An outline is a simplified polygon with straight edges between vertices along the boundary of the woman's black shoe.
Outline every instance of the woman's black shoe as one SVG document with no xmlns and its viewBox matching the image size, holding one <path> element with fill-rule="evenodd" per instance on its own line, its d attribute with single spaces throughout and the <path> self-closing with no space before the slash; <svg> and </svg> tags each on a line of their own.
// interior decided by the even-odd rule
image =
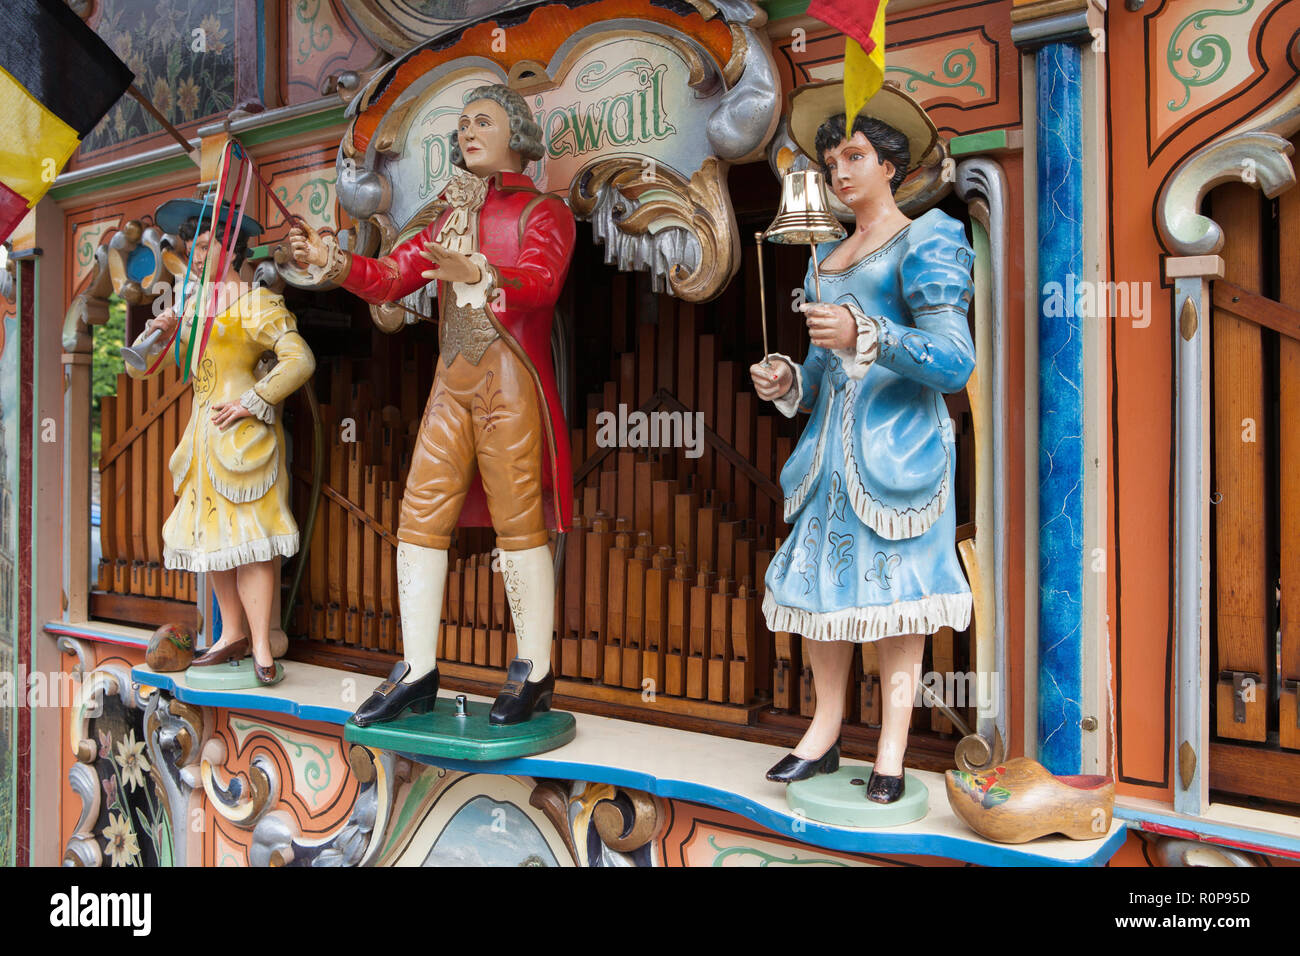
<svg viewBox="0 0 1300 956">
<path fill-rule="evenodd" d="M 806 759 L 798 757 L 792 752 L 767 771 L 766 777 L 769 781 L 787 783 L 809 778 L 819 773 L 834 773 L 839 769 L 840 753 L 840 741 L 837 740 L 820 758 Z"/>
<path fill-rule="evenodd" d="M 877 803 L 886 804 L 897 801 L 902 795 L 904 790 L 904 775 L 893 776 L 878 774 L 873 770 L 866 787 L 866 795 L 867 799 Z"/>
<path fill-rule="evenodd" d="M 392 669 L 388 677 L 354 713 L 352 719 L 357 726 L 364 727 L 374 723 L 392 721 L 408 709 L 417 714 L 426 713 L 434 708 L 439 688 L 440 672 L 436 667 L 426 675 L 409 683 L 402 683 L 403 679 L 410 671 L 410 663 L 401 660 Z"/>
<path fill-rule="evenodd" d="M 518 723 L 526 720 L 535 712 L 550 711 L 555 681 L 553 669 L 540 681 L 530 683 L 527 679 L 532 670 L 532 661 L 516 658 L 509 665 L 506 681 L 490 712 L 489 719 L 490 724 L 505 725 Z"/>
</svg>

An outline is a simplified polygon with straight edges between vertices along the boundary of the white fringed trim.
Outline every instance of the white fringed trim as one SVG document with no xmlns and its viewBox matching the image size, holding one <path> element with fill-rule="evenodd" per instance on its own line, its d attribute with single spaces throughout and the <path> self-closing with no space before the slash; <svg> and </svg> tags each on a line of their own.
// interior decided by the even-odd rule
<svg viewBox="0 0 1300 956">
<path fill-rule="evenodd" d="M 238 504 L 257 500 L 267 493 L 274 485 L 278 476 L 278 455 L 271 460 L 269 474 L 258 484 L 245 488 L 237 487 L 228 483 L 217 477 L 213 470 L 211 454 L 207 463 L 208 477 L 214 489 L 230 502 Z"/>
<path fill-rule="evenodd" d="M 173 481 L 173 494 L 179 495 L 185 479 L 189 472 L 193 457 L 195 437 L 193 431 L 194 421 L 192 417 L 191 422 L 181 440 L 187 451 L 183 466 L 177 471 L 172 471 Z"/>
<path fill-rule="evenodd" d="M 824 613 L 812 612 L 777 604 L 771 590 L 766 590 L 762 608 L 769 630 L 800 635 L 816 641 L 848 641 L 862 643 L 893 636 L 911 634 L 932 634 L 942 627 L 949 627 L 956 631 L 963 631 L 969 626 L 972 607 L 971 593 L 932 595 L 917 600 L 897 602 L 889 605 L 859 607 Z"/>
<path fill-rule="evenodd" d="M 856 396 L 856 383 L 852 383 L 846 391 L 841 437 L 843 441 L 847 490 L 854 511 L 865 524 L 882 537 L 891 541 L 915 537 L 928 530 L 946 506 L 949 495 L 948 445 L 944 445 L 945 465 L 939 489 L 926 504 L 918 508 L 899 509 L 882 503 L 867 491 L 858 468 L 853 442 L 853 437 L 856 419 L 853 410 L 853 401 Z M 787 522 L 791 510 L 787 503 Z"/>
<path fill-rule="evenodd" d="M 247 564 L 270 560 L 277 556 L 290 557 L 297 553 L 299 546 L 299 532 L 290 534 L 273 536 L 214 551 L 164 548 L 164 568 L 196 572 L 222 571 Z"/>
<path fill-rule="evenodd" d="M 784 520 L 791 524 L 793 518 L 803 505 L 820 472 L 830 417 L 829 410 L 823 410 L 823 415 L 814 452 L 813 459 L 801 482 L 785 500 L 784 507 Z"/>
<path fill-rule="evenodd" d="M 276 419 L 274 406 L 267 403 L 251 386 L 238 400 L 240 404 L 254 416 L 269 425 L 274 425 Z"/>
</svg>

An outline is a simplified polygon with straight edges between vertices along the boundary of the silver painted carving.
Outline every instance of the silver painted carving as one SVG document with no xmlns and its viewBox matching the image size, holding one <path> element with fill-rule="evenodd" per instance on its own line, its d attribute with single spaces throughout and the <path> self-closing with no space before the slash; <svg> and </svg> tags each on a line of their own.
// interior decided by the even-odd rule
<svg viewBox="0 0 1300 956">
<path fill-rule="evenodd" d="M 714 112 L 710 115 L 706 129 L 708 140 L 717 156 L 730 162 L 740 162 L 759 152 L 770 137 L 780 114 L 781 87 L 774 60 L 766 39 L 748 26 L 739 26 L 734 31 L 743 37 L 748 51 L 744 70 L 735 85 L 725 93 Z"/>
<path fill-rule="evenodd" d="M 1182 256 L 1210 255 L 1221 251 L 1225 237 L 1218 224 L 1198 211 L 1205 195 L 1216 186 L 1228 182 L 1245 182 L 1258 186 L 1265 195 L 1272 198 L 1294 185 L 1297 178 L 1290 158 L 1293 149 L 1289 141 L 1274 133 L 1251 131 L 1221 139 L 1203 148 L 1184 160 L 1166 183 L 1157 202 L 1157 220 L 1163 244 L 1172 253 Z"/>
<path fill-rule="evenodd" d="M 1010 712 L 1005 589 L 1006 529 L 1007 511 L 1005 485 L 999 478 L 1005 471 L 1007 456 L 1005 428 L 1007 375 L 1002 360 L 1006 354 L 1007 318 L 1004 313 L 1009 277 L 1007 254 L 1009 239 L 1007 177 L 999 162 L 977 156 L 958 164 L 955 188 L 958 196 L 967 203 L 983 197 L 989 211 L 989 238 L 991 259 L 992 297 L 991 332 L 992 344 L 990 397 L 992 405 L 992 544 L 988 551 L 977 538 L 977 551 L 982 553 L 994 596 L 994 661 L 976 661 L 977 671 L 996 673 L 999 682 L 998 699 L 992 703 L 992 713 L 982 707 L 977 716 L 976 732 L 994 752 L 999 739 L 1004 749 L 1011 739 L 1007 719 Z"/>
</svg>

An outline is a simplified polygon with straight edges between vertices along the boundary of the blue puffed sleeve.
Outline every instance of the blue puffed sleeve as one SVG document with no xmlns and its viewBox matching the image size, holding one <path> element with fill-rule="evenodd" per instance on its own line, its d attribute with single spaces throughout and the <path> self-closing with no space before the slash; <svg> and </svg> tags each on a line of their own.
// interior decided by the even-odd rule
<svg viewBox="0 0 1300 956">
<path fill-rule="evenodd" d="M 966 319 L 973 294 L 972 267 L 974 256 L 961 223 L 936 208 L 913 221 L 906 238 L 908 248 L 899 266 L 902 291 L 915 327 L 881 316 L 875 316 L 880 325 L 880 343 L 877 363 L 904 377 L 910 378 L 945 394 L 963 389 L 975 365 L 974 346 Z"/>
</svg>

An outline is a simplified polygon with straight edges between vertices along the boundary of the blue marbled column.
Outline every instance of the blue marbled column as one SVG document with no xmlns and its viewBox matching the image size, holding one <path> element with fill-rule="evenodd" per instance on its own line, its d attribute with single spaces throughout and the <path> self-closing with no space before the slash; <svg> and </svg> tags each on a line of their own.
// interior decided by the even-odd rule
<svg viewBox="0 0 1300 956">
<path fill-rule="evenodd" d="M 1082 318 L 1074 314 L 1075 290 L 1082 273 L 1083 252 L 1081 48 L 1073 43 L 1054 42 L 1037 50 L 1037 183 L 1039 314 L 1038 342 L 1039 362 L 1039 634 L 1038 758 L 1052 773 L 1078 774 L 1082 760 L 1081 699 L 1083 647 L 1082 624 L 1084 428 Z M 1044 306 L 1054 293 L 1057 297 L 1052 317 L 1046 316 Z"/>
</svg>

